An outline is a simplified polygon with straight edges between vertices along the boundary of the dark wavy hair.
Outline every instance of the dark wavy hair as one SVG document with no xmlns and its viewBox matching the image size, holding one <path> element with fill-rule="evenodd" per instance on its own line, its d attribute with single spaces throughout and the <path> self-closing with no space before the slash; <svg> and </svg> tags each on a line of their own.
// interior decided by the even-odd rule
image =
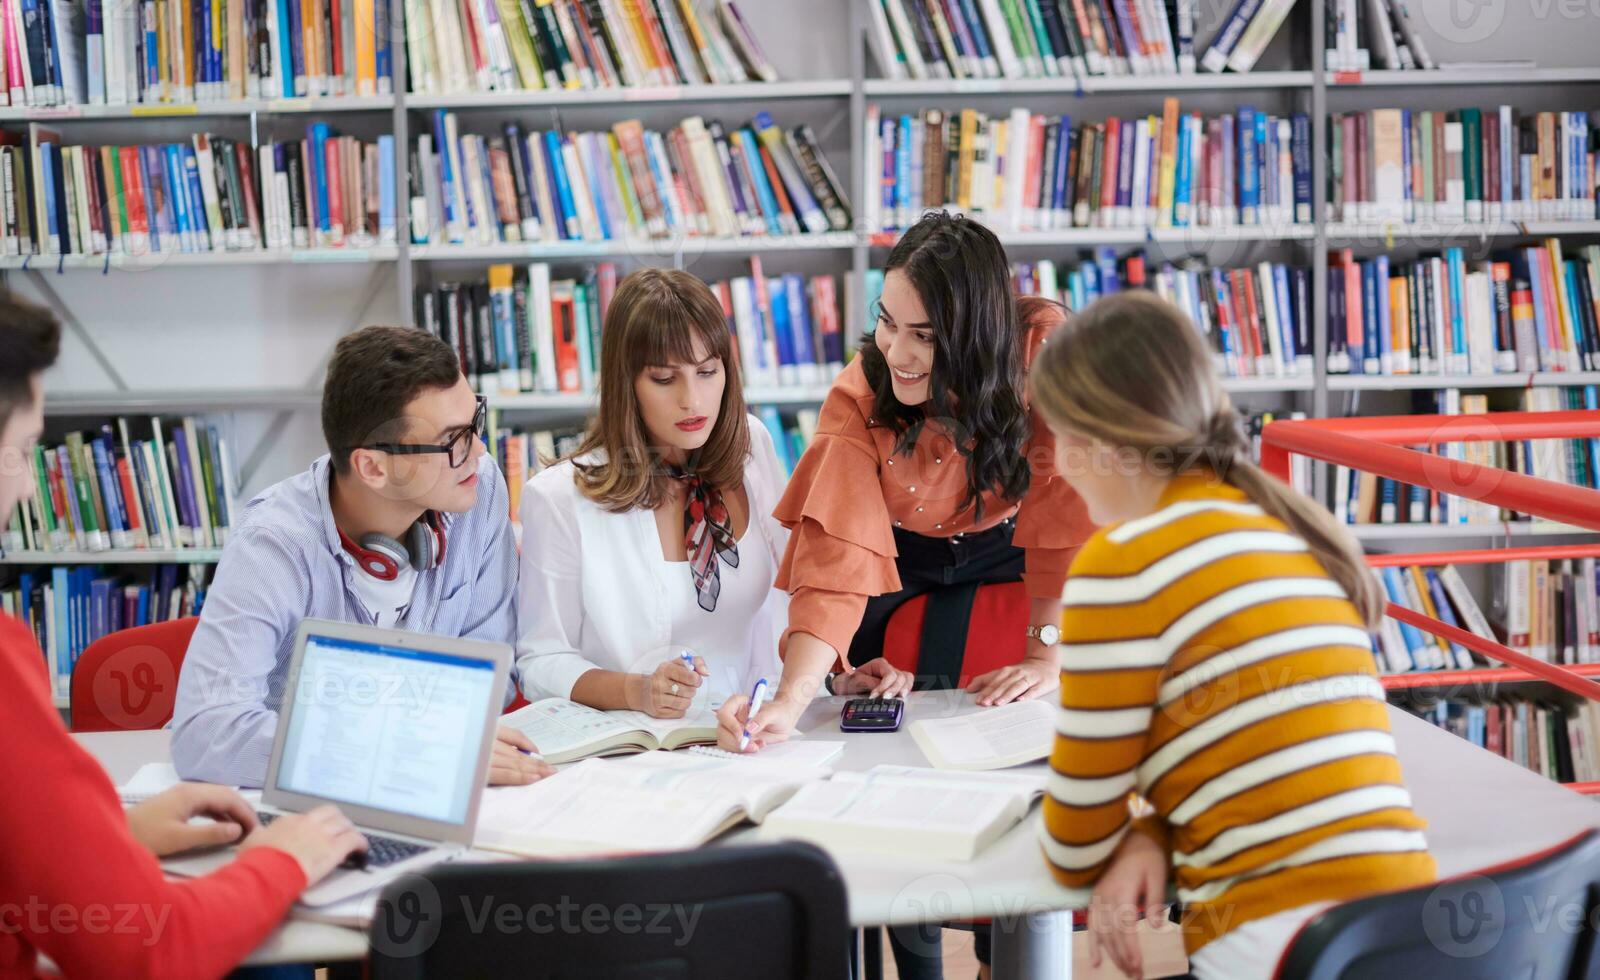
<svg viewBox="0 0 1600 980">
<path fill-rule="evenodd" d="M 970 218 L 931 211 L 905 232 L 888 257 L 884 274 L 898 271 L 907 277 L 920 298 L 934 335 L 934 358 L 930 380 L 930 400 L 925 406 L 907 406 L 894 397 L 887 364 L 871 333 L 864 336 L 860 352 L 864 371 L 875 395 L 874 414 L 897 432 L 896 454 L 909 454 L 927 420 L 944 420 L 966 464 L 969 491 L 960 508 L 974 507 L 976 519 L 982 520 L 982 493 L 993 490 L 1007 501 L 1020 500 L 1029 485 L 1029 473 L 1022 450 L 1031 433 L 1024 403 L 1025 379 L 1017 307 L 1004 250 L 994 234 Z"/>
</svg>

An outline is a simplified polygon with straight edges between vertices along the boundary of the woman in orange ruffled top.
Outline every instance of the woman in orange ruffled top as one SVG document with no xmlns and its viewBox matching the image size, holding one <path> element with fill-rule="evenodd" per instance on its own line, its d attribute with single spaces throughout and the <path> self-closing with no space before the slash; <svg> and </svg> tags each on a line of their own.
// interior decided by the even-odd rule
<svg viewBox="0 0 1600 980">
<path fill-rule="evenodd" d="M 1083 503 L 1053 468 L 1054 444 L 1048 428 L 1025 405 L 1025 372 L 1034 352 L 1065 319 L 1065 308 L 1046 299 L 1014 297 L 1006 255 L 994 234 L 968 218 L 934 212 L 905 232 L 889 257 L 872 335 L 834 384 L 821 410 L 817 430 L 774 514 L 791 532 L 775 585 L 791 594 L 788 625 L 779 646 L 785 664 L 776 696 L 751 719 L 743 695 L 725 702 L 719 713 L 721 747 L 752 751 L 789 737 L 806 705 L 819 693 L 900 696 L 915 682 L 945 688 L 958 682 L 964 637 L 939 637 L 955 649 L 923 645 L 917 676 L 897 670 L 881 657 L 886 626 L 893 611 L 915 596 L 943 587 L 1024 581 L 1031 603 L 1027 636 L 1014 638 L 1020 660 L 975 677 L 967 687 L 981 706 L 1048 695 L 1060 686 L 1056 651 L 1063 585 L 1072 556 L 1093 531 Z M 943 976 L 938 930 L 938 926 L 892 928 L 889 935 L 900 977 L 910 980 Z M 975 952 L 985 962 L 987 930 L 979 927 Z"/>
<path fill-rule="evenodd" d="M 910 598 L 940 586 L 1024 581 L 1032 603 L 1023 659 L 974 678 L 968 687 L 980 705 L 995 705 L 1048 694 L 1059 684 L 1054 646 L 1066 571 L 1076 550 L 1093 530 L 1081 500 L 1054 471 L 1052 436 L 1025 405 L 1025 370 L 1034 352 L 1067 313 L 1050 300 L 1014 297 L 1005 253 L 994 234 L 968 218 L 932 212 L 907 231 L 890 254 L 873 334 L 834 384 L 820 412 L 817 430 L 774 514 L 792 532 L 776 583 L 791 594 L 788 627 L 782 638 L 783 676 L 775 697 L 748 720 L 746 698 L 733 698 L 721 709 L 723 747 L 736 749 L 745 731 L 754 750 L 785 738 L 824 682 L 831 693 L 902 694 L 914 680 L 880 659 L 889 614 Z"/>
</svg>

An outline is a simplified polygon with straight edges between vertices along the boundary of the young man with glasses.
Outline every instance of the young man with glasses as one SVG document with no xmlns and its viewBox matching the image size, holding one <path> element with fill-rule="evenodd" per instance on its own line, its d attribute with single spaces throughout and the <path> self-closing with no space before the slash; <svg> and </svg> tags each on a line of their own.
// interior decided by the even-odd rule
<svg viewBox="0 0 1600 980">
<path fill-rule="evenodd" d="M 322 426 L 329 450 L 305 472 L 272 486 L 253 499 L 232 531 L 181 670 L 173 721 L 172 755 L 181 777 L 233 785 L 260 786 L 266 773 L 295 634 L 301 619 L 312 617 L 514 644 L 517 561 L 505 482 L 483 440 L 487 406 L 470 388 L 449 345 L 419 329 L 369 326 L 340 340 L 328 369 L 322 397 Z M 522 733 L 502 727 L 489 774 L 490 783 L 529 783 L 550 772 Z M 329 696 L 382 697 L 382 691 L 352 690 Z"/>
</svg>

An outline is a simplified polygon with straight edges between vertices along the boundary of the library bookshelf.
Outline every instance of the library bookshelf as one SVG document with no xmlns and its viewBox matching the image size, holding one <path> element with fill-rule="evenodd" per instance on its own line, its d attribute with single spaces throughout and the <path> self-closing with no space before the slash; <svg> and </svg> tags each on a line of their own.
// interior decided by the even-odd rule
<svg viewBox="0 0 1600 980">
<path fill-rule="evenodd" d="M 447 109 L 481 124 L 509 118 L 545 126 L 602 127 L 633 117 L 659 128 L 692 113 L 744 118 L 763 110 L 813 123 L 834 170 L 843 175 L 857 216 L 871 183 L 863 132 L 869 103 L 894 112 L 975 106 L 998 114 L 1018 105 L 1090 118 L 1157 111 L 1165 94 L 1208 113 L 1247 103 L 1309 114 L 1312 144 L 1312 221 L 1287 227 L 1169 228 L 1077 228 L 1000 234 L 1013 258 L 1057 258 L 1097 246 L 1221 262 L 1275 258 L 1311 268 L 1313 369 L 1306 375 L 1227 378 L 1225 386 L 1241 400 L 1323 418 L 1338 414 L 1405 410 L 1396 393 L 1437 389 L 1501 390 L 1600 383 L 1600 372 L 1378 377 L 1328 373 L 1327 287 L 1330 249 L 1411 253 L 1453 242 L 1477 248 L 1547 236 L 1577 243 L 1600 243 L 1600 220 L 1407 224 L 1335 221 L 1327 204 L 1329 112 L 1417 102 L 1442 109 L 1499 100 L 1532 109 L 1600 105 L 1600 70 L 1585 65 L 1600 37 L 1600 25 L 1549 18 L 1505 26 L 1490 44 L 1444 46 L 1457 58 L 1526 57 L 1549 65 L 1465 70 L 1334 72 L 1324 66 L 1326 0 L 1300 0 L 1254 72 L 1182 76 L 909 81 L 881 78 L 867 42 L 868 16 L 860 0 L 740 0 L 779 69 L 780 82 L 608 89 L 418 94 L 408 92 L 405 44 L 395 44 L 392 96 L 242 100 L 184 105 L 0 108 L 0 130 L 48 126 L 73 142 L 145 142 L 223 127 L 254 140 L 322 119 L 364 134 L 387 133 L 403 148 L 428 131 L 426 114 Z M 315 421 L 322 366 L 336 337 L 368 322 L 416 323 L 416 288 L 458 276 L 478 276 L 489 262 L 545 262 L 567 272 L 594 262 L 684 267 L 710 278 L 728 275 L 759 255 L 768 273 L 837 274 L 845 328 L 854 337 L 867 328 L 863 284 L 868 270 L 882 263 L 896 236 L 852 231 L 761 239 L 681 239 L 662 245 L 580 241 L 478 245 L 412 244 L 402 206 L 396 245 L 356 249 L 257 251 L 152 258 L 42 255 L 0 258 L 0 274 L 9 286 L 53 307 L 68 325 L 73 348 L 49 384 L 46 410 L 56 428 L 113 415 L 211 413 L 237 418 L 239 499 L 301 468 L 321 447 Z M 1583 529 L 1506 526 L 1373 526 L 1353 529 L 1370 547 L 1412 547 L 1434 540 L 1491 544 L 1531 536 L 1593 534 Z M 593 407 L 592 395 L 539 392 L 498 395 L 491 400 L 505 422 L 530 428 L 579 423 Z M 5 555 L 2 563 L 216 561 L 217 551 Z M 821 404 L 825 388 L 750 389 L 747 401 L 789 412 Z M 1200 5 L 1197 40 L 1209 39 L 1229 5 Z M 409 153 L 396 152 L 394 184 L 404 195 L 411 182 Z M 1323 473 L 1315 489 L 1326 500 L 1329 482 Z"/>
</svg>

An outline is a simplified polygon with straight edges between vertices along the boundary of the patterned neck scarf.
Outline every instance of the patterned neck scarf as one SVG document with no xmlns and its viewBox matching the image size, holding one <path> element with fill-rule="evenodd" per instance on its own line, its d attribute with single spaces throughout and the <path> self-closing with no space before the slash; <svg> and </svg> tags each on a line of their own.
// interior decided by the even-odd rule
<svg viewBox="0 0 1600 980">
<path fill-rule="evenodd" d="M 699 476 L 676 466 L 663 464 L 665 474 L 683 484 L 686 490 L 684 523 L 686 551 L 699 606 L 708 612 L 714 611 L 720 592 L 720 568 L 717 558 L 720 553 L 722 561 L 735 568 L 740 564 L 731 516 L 720 491 L 704 483 Z"/>
</svg>

